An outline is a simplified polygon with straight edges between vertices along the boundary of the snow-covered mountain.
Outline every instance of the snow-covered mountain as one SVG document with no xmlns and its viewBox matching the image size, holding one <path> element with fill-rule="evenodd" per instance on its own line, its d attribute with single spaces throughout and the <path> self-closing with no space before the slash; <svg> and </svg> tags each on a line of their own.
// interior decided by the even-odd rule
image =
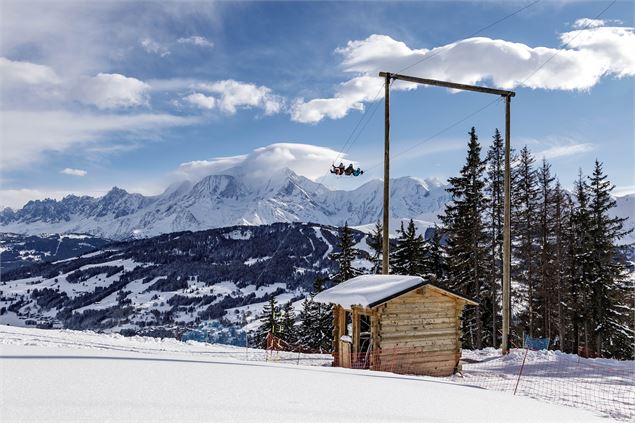
<svg viewBox="0 0 635 423">
<path fill-rule="evenodd" d="M 187 181 L 172 185 L 162 194 L 150 197 L 130 193 L 116 187 L 101 198 L 68 196 L 59 201 L 50 199 L 31 201 L 18 211 L 7 209 L 0 212 L 0 231 L 28 234 L 81 232 L 112 239 L 124 239 L 132 237 L 145 237 L 185 230 L 195 231 L 234 225 L 257 225 L 278 222 L 311 222 L 340 226 L 346 222 L 353 226 L 372 224 L 380 218 L 382 207 L 382 181 L 372 180 L 352 191 L 332 190 L 321 184 L 299 175 L 287 168 L 268 174 L 255 176 L 238 166 L 220 174 L 209 175 L 195 183 Z M 391 180 L 391 217 L 395 219 L 412 218 L 426 222 L 434 222 L 449 197 L 443 184 L 437 180 L 420 180 L 409 176 Z"/>
<path fill-rule="evenodd" d="M 69 259 L 95 250 L 107 244 L 108 240 L 85 234 L 46 234 L 38 236 L 7 233 L 0 233 L 0 261 L 3 272 L 37 263 L 43 263 Z"/>
<path fill-rule="evenodd" d="M 312 287 L 316 277 L 324 277 L 336 271 L 335 264 L 328 255 L 337 250 L 338 227 L 301 223 L 276 223 L 271 225 L 237 226 L 197 232 L 178 232 L 147 238 L 116 242 L 73 259 L 34 263 L 30 266 L 3 271 L 0 287 L 0 323 L 21 326 L 59 327 L 133 333 L 147 333 L 162 336 L 177 336 L 203 322 L 215 322 L 227 328 L 241 328 L 252 322 L 266 301 L 275 296 L 279 302 L 293 301 L 299 306 Z M 370 267 L 367 235 L 353 229 L 353 239 L 363 256 L 356 260 L 355 267 L 366 268 Z"/>
</svg>

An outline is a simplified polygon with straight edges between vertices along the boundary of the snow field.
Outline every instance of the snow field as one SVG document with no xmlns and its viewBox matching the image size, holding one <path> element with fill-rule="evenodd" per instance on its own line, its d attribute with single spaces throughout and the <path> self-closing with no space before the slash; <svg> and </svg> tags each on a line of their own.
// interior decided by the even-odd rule
<svg viewBox="0 0 635 423">
<path fill-rule="evenodd" d="M 291 364 L 264 360 L 273 358 L 262 351 L 234 347 L 138 337 L 129 338 L 64 330 L 41 330 L 0 326 L 0 420 L 10 422 L 33 421 L 206 421 L 225 422 L 301 421 L 394 422 L 401 421 L 434 422 L 481 422 L 502 421 L 525 422 L 607 422 L 612 421 L 590 411 L 541 402 L 530 398 L 456 384 L 446 379 L 397 375 L 389 373 L 327 367 L 331 356 L 313 356 L 313 366 Z M 287 353 L 275 353 L 281 359 L 299 355 Z"/>
</svg>

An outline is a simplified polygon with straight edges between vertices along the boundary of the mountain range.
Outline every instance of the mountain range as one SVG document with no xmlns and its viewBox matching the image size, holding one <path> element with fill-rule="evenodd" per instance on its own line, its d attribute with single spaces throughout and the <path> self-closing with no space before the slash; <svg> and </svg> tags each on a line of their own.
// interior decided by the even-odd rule
<svg viewBox="0 0 635 423">
<path fill-rule="evenodd" d="M 56 233 L 86 233 L 100 237 L 118 240 L 153 236 L 165 233 L 190 230 L 195 231 L 237 225 L 258 225 L 279 222 L 311 222 L 341 227 L 346 221 L 351 227 L 372 224 L 381 219 L 383 192 L 382 180 L 372 180 L 351 191 L 329 189 L 324 185 L 297 174 L 286 167 L 263 177 L 255 177 L 239 169 L 231 169 L 221 174 L 208 175 L 195 183 L 185 181 L 171 185 L 160 195 L 152 196 L 130 193 L 116 187 L 101 198 L 69 195 L 60 201 L 51 199 L 30 201 L 17 211 L 7 208 L 0 212 L 0 231 L 27 234 Z M 432 179 L 422 180 L 410 176 L 391 180 L 391 217 L 396 220 L 414 218 L 431 226 L 450 197 L 440 181 Z"/>
<path fill-rule="evenodd" d="M 21 326 L 58 327 L 177 337 L 202 323 L 216 322 L 215 333 L 239 330 L 255 321 L 266 301 L 275 296 L 280 303 L 291 301 L 298 310 L 317 277 L 327 278 L 336 271 L 335 262 L 328 256 L 337 250 L 338 227 L 303 223 L 276 223 L 271 225 L 237 226 L 194 232 L 176 232 L 155 237 L 114 242 L 78 257 L 48 262 L 43 260 L 10 270 L 4 270 L 0 287 L 0 323 Z M 352 230 L 352 236 L 360 256 L 354 263 L 359 268 L 371 267 L 367 235 L 360 231 Z"/>
</svg>

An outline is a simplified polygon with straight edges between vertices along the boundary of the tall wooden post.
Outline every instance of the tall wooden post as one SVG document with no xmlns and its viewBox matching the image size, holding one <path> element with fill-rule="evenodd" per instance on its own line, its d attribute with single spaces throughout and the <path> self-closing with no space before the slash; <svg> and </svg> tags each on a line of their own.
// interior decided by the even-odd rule
<svg viewBox="0 0 635 423">
<path fill-rule="evenodd" d="M 389 161 L 390 131 L 390 106 L 389 102 L 390 88 L 390 74 L 385 74 L 385 140 L 384 163 L 383 217 L 383 224 L 382 247 L 383 252 L 382 257 L 382 274 L 387 275 L 389 272 L 389 197 L 390 193 L 389 184 Z"/>
<path fill-rule="evenodd" d="M 510 308 L 511 256 L 511 173 L 510 159 L 510 108 L 511 96 L 507 95 L 505 98 L 505 158 L 504 181 L 504 219 L 503 242 L 503 273 L 502 288 L 503 292 L 502 301 L 502 346 L 501 344 L 502 353 L 505 354 L 509 352 L 509 341 L 511 312 Z"/>
</svg>

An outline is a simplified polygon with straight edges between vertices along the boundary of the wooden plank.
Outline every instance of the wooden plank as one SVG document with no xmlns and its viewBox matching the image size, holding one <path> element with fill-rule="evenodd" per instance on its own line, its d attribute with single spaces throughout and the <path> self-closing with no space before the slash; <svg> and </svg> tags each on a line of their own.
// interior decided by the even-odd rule
<svg viewBox="0 0 635 423">
<path fill-rule="evenodd" d="M 340 332 L 341 332 L 340 314 L 341 306 L 335 305 L 333 308 L 333 335 L 332 333 L 333 338 L 332 345 L 333 343 L 334 362 L 334 366 L 338 367 L 338 356 L 337 352 L 339 351 L 339 340 L 341 336 Z"/>
<path fill-rule="evenodd" d="M 444 311 L 427 312 L 423 313 L 419 312 L 405 312 L 401 313 L 397 312 L 388 312 L 380 316 L 383 322 L 383 320 L 408 319 L 415 319 L 423 317 L 428 318 L 457 318 L 455 310 L 442 310 Z"/>
<path fill-rule="evenodd" d="M 375 350 L 380 348 L 380 315 L 378 311 L 374 311 L 371 316 L 371 329 L 372 349 Z"/>
<path fill-rule="evenodd" d="M 452 327 L 455 327 L 457 320 L 455 316 L 441 317 L 435 317 L 429 318 L 424 315 L 417 318 L 405 318 L 395 317 L 382 320 L 382 326 L 399 325 L 417 325 L 440 324 L 447 324 Z"/>
<path fill-rule="evenodd" d="M 414 325 L 410 324 L 398 325 L 390 325 L 382 326 L 382 331 L 385 333 L 400 333 L 404 332 L 425 333 L 432 331 L 443 331 L 448 332 L 451 336 L 455 336 L 456 330 L 454 325 L 450 325 L 446 323 L 438 323 L 436 324 L 432 324 Z"/>
<path fill-rule="evenodd" d="M 444 337 L 453 341 L 455 341 L 455 331 L 446 329 L 440 329 L 436 330 L 420 330 L 414 331 L 410 330 L 396 331 L 383 331 L 382 336 L 382 340 L 388 340 L 398 338 L 402 338 L 407 339 L 409 338 L 416 339 L 435 338 Z"/>
<path fill-rule="evenodd" d="M 350 345 L 349 343 L 341 342 L 340 359 L 340 366 L 346 368 L 351 368 L 351 356 Z"/>
<path fill-rule="evenodd" d="M 515 96 L 515 92 L 511 91 L 503 90 L 480 86 L 462 84 L 450 82 L 416 77 L 394 73 L 379 72 L 379 76 L 386 78 L 387 84 L 389 83 L 390 79 L 397 79 L 426 85 L 430 85 L 462 90 L 472 91 L 484 93 L 504 96 L 508 98 Z"/>
<path fill-rule="evenodd" d="M 455 301 L 443 298 L 429 298 L 422 296 L 418 297 L 400 297 L 391 301 L 387 303 L 388 305 L 397 304 L 407 304 L 440 305 L 446 305 L 454 308 Z"/>
<path fill-rule="evenodd" d="M 389 231 L 389 206 L 390 188 L 389 190 L 390 176 L 389 170 L 390 156 L 389 152 L 390 148 L 390 76 L 386 74 L 384 87 L 385 91 L 384 96 L 385 104 L 385 121 L 384 152 L 384 170 L 383 193 L 383 223 L 382 246 L 382 274 L 389 275 L 389 250 L 390 246 Z"/>
<path fill-rule="evenodd" d="M 438 353 L 434 352 L 429 354 L 421 353 L 416 354 L 410 353 L 401 353 L 403 354 L 387 352 L 386 353 L 377 354 L 381 362 L 402 361 L 422 363 L 431 363 L 448 362 L 457 363 L 458 355 L 452 352 L 444 353 Z"/>
<path fill-rule="evenodd" d="M 353 354 L 359 353 L 360 331 L 360 326 L 359 311 L 357 307 L 353 307 L 352 316 L 352 337 L 353 341 L 352 350 Z"/>
<path fill-rule="evenodd" d="M 449 302 L 423 302 L 395 301 L 386 304 L 387 310 L 394 309 L 406 309 L 410 308 L 423 309 L 452 309 L 455 307 L 455 303 Z"/>
<path fill-rule="evenodd" d="M 410 367 L 415 366 L 420 369 L 430 369 L 448 368 L 453 369 L 456 365 L 456 361 L 452 358 L 447 359 L 443 360 L 433 361 L 428 361 L 424 359 L 420 360 L 410 359 L 395 357 L 383 357 L 379 362 L 381 367 L 401 366 L 406 367 Z"/>
<path fill-rule="evenodd" d="M 427 346 L 418 346 L 402 348 L 395 349 L 393 348 L 391 349 L 387 348 L 380 350 L 387 353 L 390 352 L 398 353 L 402 351 L 407 351 L 414 354 L 424 354 L 428 353 L 432 354 L 437 353 L 448 353 L 456 354 L 460 356 L 460 350 L 453 345 L 442 345 L 438 346 L 431 345 Z"/>
<path fill-rule="evenodd" d="M 381 341 L 382 345 L 382 349 L 387 350 L 391 348 L 425 347 L 431 346 L 432 347 L 438 347 L 442 346 L 449 347 L 455 347 L 456 343 L 454 339 L 449 340 L 444 338 L 438 339 L 415 339 L 417 340 L 410 339 L 406 340 L 402 339 L 384 339 L 383 337 Z"/>
<path fill-rule="evenodd" d="M 418 305 L 400 305 L 398 306 L 392 306 L 386 308 L 386 314 L 393 314 L 400 315 L 408 313 L 417 314 L 420 316 L 425 316 L 429 314 L 441 313 L 445 313 L 450 315 L 454 314 L 454 307 L 426 307 Z"/>
</svg>

